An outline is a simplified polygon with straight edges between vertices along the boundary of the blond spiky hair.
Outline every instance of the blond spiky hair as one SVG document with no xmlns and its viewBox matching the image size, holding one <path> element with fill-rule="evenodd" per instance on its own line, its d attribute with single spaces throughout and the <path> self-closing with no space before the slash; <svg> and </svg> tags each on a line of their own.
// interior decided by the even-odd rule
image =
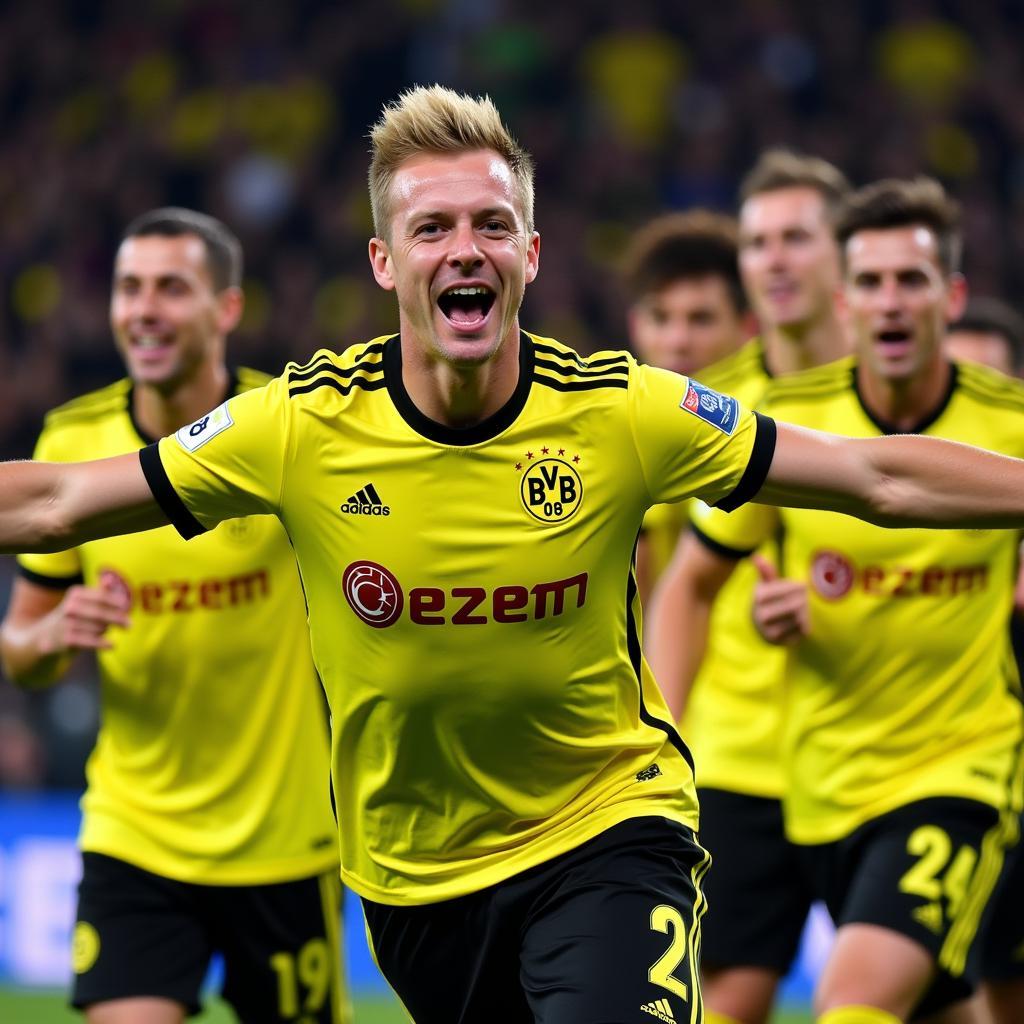
<svg viewBox="0 0 1024 1024">
<path fill-rule="evenodd" d="M 515 180 L 527 232 L 533 232 L 533 160 L 515 140 L 502 122 L 500 115 L 488 96 L 473 98 L 438 85 L 429 87 L 420 86 L 402 93 L 397 101 L 386 106 L 380 119 L 371 129 L 372 159 L 369 172 L 369 187 L 374 226 L 377 236 L 387 240 L 390 233 L 390 190 L 396 171 L 406 159 L 424 153 L 456 153 L 484 149 L 495 150 L 508 164 Z"/>
</svg>

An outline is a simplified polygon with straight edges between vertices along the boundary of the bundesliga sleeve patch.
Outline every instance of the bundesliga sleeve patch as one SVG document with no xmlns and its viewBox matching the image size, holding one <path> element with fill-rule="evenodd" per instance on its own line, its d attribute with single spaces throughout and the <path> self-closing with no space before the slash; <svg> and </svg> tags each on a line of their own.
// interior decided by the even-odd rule
<svg viewBox="0 0 1024 1024">
<path fill-rule="evenodd" d="M 679 406 L 728 435 L 731 436 L 736 426 L 739 416 L 739 402 L 734 398 L 715 391 L 691 379 L 688 384 L 686 393 Z"/>
<path fill-rule="evenodd" d="M 182 447 L 191 452 L 195 451 L 218 434 L 222 432 L 232 425 L 233 421 L 227 408 L 227 403 L 223 403 L 209 413 L 192 423 L 182 427 L 176 432 L 175 436 Z"/>
</svg>

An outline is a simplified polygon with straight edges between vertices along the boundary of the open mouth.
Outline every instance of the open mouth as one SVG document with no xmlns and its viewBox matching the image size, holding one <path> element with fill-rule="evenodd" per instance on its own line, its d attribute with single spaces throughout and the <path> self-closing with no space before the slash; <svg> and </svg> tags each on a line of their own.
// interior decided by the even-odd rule
<svg viewBox="0 0 1024 1024">
<path fill-rule="evenodd" d="M 145 350 L 155 350 L 168 347 L 173 344 L 173 338 L 150 334 L 144 334 L 132 337 L 131 343 L 134 348 Z"/>
<path fill-rule="evenodd" d="M 876 335 L 876 341 L 887 345 L 904 344 L 911 340 L 911 336 L 910 332 L 905 330 L 894 329 L 878 332 Z"/>
<path fill-rule="evenodd" d="M 454 326 L 465 329 L 478 327 L 485 321 L 496 299 L 495 293 L 487 286 L 479 285 L 459 285 L 446 290 L 438 297 L 438 305 L 443 315 Z"/>
</svg>

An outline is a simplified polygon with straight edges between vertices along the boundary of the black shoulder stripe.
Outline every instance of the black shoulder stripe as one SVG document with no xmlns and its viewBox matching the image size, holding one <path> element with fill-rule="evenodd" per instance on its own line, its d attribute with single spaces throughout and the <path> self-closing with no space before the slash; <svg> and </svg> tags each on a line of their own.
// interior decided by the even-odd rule
<svg viewBox="0 0 1024 1024">
<path fill-rule="evenodd" d="M 629 369 L 627 365 L 609 367 L 605 369 L 588 368 L 567 366 L 537 357 L 535 361 L 535 367 L 542 368 L 556 372 L 568 377 L 605 377 L 611 374 L 620 374 L 628 378 Z"/>
<path fill-rule="evenodd" d="M 373 359 L 366 362 L 362 361 L 368 356 L 379 355 L 382 350 L 383 345 L 376 345 L 365 351 L 353 365 L 345 367 L 335 365 L 333 358 L 325 356 L 297 370 L 290 372 L 288 376 L 289 381 L 307 380 L 319 373 L 325 371 L 334 373 L 340 376 L 350 376 L 358 370 L 363 369 L 382 369 L 384 364 L 378 359 Z"/>
<path fill-rule="evenodd" d="M 565 350 L 534 341 L 534 350 L 563 359 L 570 360 L 582 368 L 588 368 L 604 366 L 622 366 L 628 369 L 629 362 L 628 357 L 624 355 L 600 359 L 585 359 L 571 349 Z"/>
<path fill-rule="evenodd" d="M 347 395 L 356 388 L 366 391 L 374 391 L 386 388 L 386 381 L 382 375 L 379 380 L 371 380 L 361 377 L 354 377 L 351 381 L 344 383 L 332 377 L 321 377 L 302 385 L 289 388 L 289 398 L 314 391 L 322 387 L 328 387 L 337 391 L 342 395 Z"/>
<path fill-rule="evenodd" d="M 628 380 L 621 378 L 587 379 L 588 380 L 571 381 L 534 374 L 533 381 L 560 392 L 571 392 L 612 388 L 628 389 Z"/>
<path fill-rule="evenodd" d="M 42 574 L 28 569 L 20 564 L 18 570 L 20 576 L 30 583 L 52 590 L 65 590 L 74 585 L 84 583 L 84 578 L 81 572 L 68 576 L 55 576 Z"/>
</svg>

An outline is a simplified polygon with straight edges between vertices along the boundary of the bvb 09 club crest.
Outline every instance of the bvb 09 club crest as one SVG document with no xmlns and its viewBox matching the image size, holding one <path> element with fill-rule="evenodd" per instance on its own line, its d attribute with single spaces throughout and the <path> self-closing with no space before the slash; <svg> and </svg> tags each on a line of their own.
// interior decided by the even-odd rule
<svg viewBox="0 0 1024 1024">
<path fill-rule="evenodd" d="M 525 509 L 535 519 L 543 523 L 559 523 L 570 519 L 579 509 L 583 494 L 583 484 L 579 472 L 571 463 L 560 458 L 549 457 L 530 463 L 520 479 L 520 495 Z"/>
</svg>

